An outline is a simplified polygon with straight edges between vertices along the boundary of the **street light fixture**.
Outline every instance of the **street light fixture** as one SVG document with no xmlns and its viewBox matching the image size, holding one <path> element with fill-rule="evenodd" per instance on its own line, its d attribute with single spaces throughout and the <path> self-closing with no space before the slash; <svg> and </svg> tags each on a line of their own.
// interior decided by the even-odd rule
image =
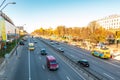
<svg viewBox="0 0 120 80">
<path fill-rule="evenodd" d="M 0 9 L 0 15 L 2 15 L 2 10 L 7 6 L 10 4 L 16 4 L 16 2 L 10 2 L 8 3 L 4 6 L 2 7 L 4 8 Z M 1 7 L 3 5 L 6 0 L 4 0 L 0 6 Z M 6 52 L 6 40 L 5 43 L 5 47 L 4 45 L 5 49 L 5 54 Z"/>
<path fill-rule="evenodd" d="M 0 6 L 0 8 L 1 8 L 3 4 L 4 4 L 6 0 L 4 0 Z"/>
<path fill-rule="evenodd" d="M 1 13 L 3 9 L 10 4 L 16 4 L 16 2 L 10 2 L 6 4 L 0 11 Z"/>
</svg>

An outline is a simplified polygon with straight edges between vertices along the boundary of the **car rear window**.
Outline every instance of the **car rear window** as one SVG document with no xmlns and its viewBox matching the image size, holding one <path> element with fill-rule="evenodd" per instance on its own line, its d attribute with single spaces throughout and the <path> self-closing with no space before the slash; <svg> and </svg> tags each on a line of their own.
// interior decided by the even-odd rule
<svg viewBox="0 0 120 80">
<path fill-rule="evenodd" d="M 56 64 L 56 63 L 55 59 L 54 61 L 50 61 L 50 64 Z"/>
</svg>

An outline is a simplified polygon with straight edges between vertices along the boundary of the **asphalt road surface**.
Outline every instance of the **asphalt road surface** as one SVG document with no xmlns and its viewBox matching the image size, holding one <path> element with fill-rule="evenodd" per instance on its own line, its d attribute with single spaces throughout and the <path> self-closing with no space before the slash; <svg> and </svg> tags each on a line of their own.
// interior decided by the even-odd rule
<svg viewBox="0 0 120 80">
<path fill-rule="evenodd" d="M 89 61 L 90 65 L 91 66 L 87 69 L 92 70 L 98 73 L 104 77 L 105 77 L 110 80 L 119 80 L 120 78 L 120 62 L 116 60 L 112 59 L 107 60 L 105 59 L 101 59 L 97 57 L 91 55 L 89 51 L 82 49 L 79 48 L 74 46 L 63 43 L 60 43 L 60 45 L 57 45 L 55 44 L 51 46 L 58 47 L 63 47 L 64 49 L 64 55 L 68 56 L 72 59 L 76 60 L 77 58 L 77 60 L 82 59 L 87 59 Z M 48 40 L 45 42 L 50 42 Z"/>
<path fill-rule="evenodd" d="M 32 38 L 28 38 L 28 39 L 24 46 L 21 47 L 23 48 L 20 48 L 19 56 L 15 62 L 17 62 L 13 65 L 10 66 L 13 67 L 12 71 L 7 73 L 10 75 L 8 76 L 7 80 L 88 80 L 85 77 L 73 68 L 67 63 L 58 56 L 55 51 L 50 48 L 46 45 L 38 40 L 37 39 L 37 43 L 35 43 L 35 50 L 33 51 L 29 51 L 27 46 L 28 44 L 28 42 L 34 42 L 34 39 Z M 42 48 L 46 48 L 46 49 L 48 53 L 48 55 L 52 55 L 56 58 L 58 63 L 59 63 L 59 69 L 56 71 L 51 71 L 47 68 L 46 63 L 46 56 L 40 54 L 40 49 Z M 12 65 L 12 62 L 11 63 Z"/>
</svg>

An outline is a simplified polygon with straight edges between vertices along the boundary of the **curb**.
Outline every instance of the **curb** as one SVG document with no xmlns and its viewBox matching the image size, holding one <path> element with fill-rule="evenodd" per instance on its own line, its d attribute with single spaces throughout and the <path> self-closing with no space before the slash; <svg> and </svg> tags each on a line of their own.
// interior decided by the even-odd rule
<svg viewBox="0 0 120 80">
<path fill-rule="evenodd" d="M 6 60 L 5 59 L 4 59 L 0 66 L 0 73 L 5 66 L 6 62 Z"/>
<path fill-rule="evenodd" d="M 18 45 L 17 46 L 13 48 L 11 52 L 10 51 L 8 59 L 6 59 L 4 58 L 2 63 L 0 65 L 0 72 L 3 70 L 7 62 L 7 60 L 9 60 L 12 56 L 16 49 L 17 49 Z"/>
</svg>

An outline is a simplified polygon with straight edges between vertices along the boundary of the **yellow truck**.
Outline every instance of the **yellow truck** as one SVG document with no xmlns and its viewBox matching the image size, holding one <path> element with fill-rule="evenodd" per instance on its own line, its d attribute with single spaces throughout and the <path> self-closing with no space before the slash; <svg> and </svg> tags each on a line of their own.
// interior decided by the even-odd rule
<svg viewBox="0 0 120 80">
<path fill-rule="evenodd" d="M 105 59 L 109 59 L 112 58 L 112 54 L 111 56 L 110 51 L 108 48 L 104 47 L 102 48 L 94 48 L 91 52 L 92 55 Z"/>
<path fill-rule="evenodd" d="M 34 50 L 35 49 L 34 44 L 35 43 L 29 43 L 28 46 L 29 51 L 30 50 Z"/>
</svg>

